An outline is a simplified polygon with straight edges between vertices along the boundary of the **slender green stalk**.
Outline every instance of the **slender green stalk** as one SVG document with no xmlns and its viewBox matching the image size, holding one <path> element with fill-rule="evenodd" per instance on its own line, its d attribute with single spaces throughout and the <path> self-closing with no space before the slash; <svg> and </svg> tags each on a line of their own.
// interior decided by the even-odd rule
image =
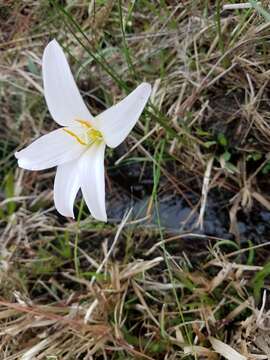
<svg viewBox="0 0 270 360">
<path fill-rule="evenodd" d="M 59 12 L 63 19 L 66 25 L 69 29 L 72 34 L 78 42 L 85 50 L 103 69 L 106 72 L 122 87 L 127 90 L 128 89 L 125 83 L 121 79 L 115 72 L 111 66 L 106 61 L 102 54 L 98 54 L 98 56 L 89 49 L 82 41 L 77 35 L 73 29 L 67 21 L 67 19 L 82 36 L 83 36 L 84 40 L 90 44 L 88 37 L 86 36 L 84 32 L 79 25 L 74 19 L 64 8 L 64 7 L 59 4 L 54 0 L 50 0 L 50 1 L 55 7 Z M 99 58 L 103 59 L 102 60 L 101 62 Z"/>
<path fill-rule="evenodd" d="M 223 55 L 224 53 L 224 43 L 222 34 L 221 21 L 221 0 L 217 0 L 216 13 L 216 23 L 217 31 L 219 39 L 219 47 Z"/>
<path fill-rule="evenodd" d="M 157 219 L 158 227 L 161 240 L 161 247 L 163 251 L 164 258 L 169 275 L 170 281 L 173 286 L 172 288 L 175 299 L 180 317 L 182 322 L 183 322 L 187 340 L 191 346 L 192 343 L 188 329 L 185 323 L 185 319 L 182 310 L 180 302 L 176 291 L 174 278 L 171 270 L 169 262 L 168 255 L 164 241 L 163 231 L 161 225 L 161 221 L 159 213 L 158 198 L 158 194 L 157 196 L 161 172 L 160 171 L 160 164 L 162 160 L 165 146 L 165 142 L 166 141 L 162 140 L 157 148 L 155 156 L 156 160 L 156 163 L 153 168 L 154 173 L 153 178 L 154 182 L 152 194 L 154 202 Z M 159 166 L 155 165 L 159 163 Z"/>
<path fill-rule="evenodd" d="M 80 203 L 80 206 L 77 221 L 77 229 L 75 238 L 74 249 L 74 265 L 77 278 L 78 277 L 80 277 L 80 263 L 78 255 L 78 246 L 80 230 L 80 222 L 82 215 L 83 211 L 84 201 L 83 198 Z"/>
<path fill-rule="evenodd" d="M 130 74 L 136 79 L 136 73 L 133 65 L 128 46 L 126 39 L 125 31 L 125 27 L 123 18 L 122 5 L 122 1 L 120 0 L 118 0 L 118 8 L 119 12 L 120 24 L 123 41 L 123 49 L 125 56 L 126 61 L 129 69 Z"/>
</svg>

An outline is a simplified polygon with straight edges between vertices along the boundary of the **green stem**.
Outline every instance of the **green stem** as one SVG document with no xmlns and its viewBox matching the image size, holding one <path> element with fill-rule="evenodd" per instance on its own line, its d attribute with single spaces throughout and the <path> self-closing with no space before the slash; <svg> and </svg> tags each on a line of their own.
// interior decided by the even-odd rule
<svg viewBox="0 0 270 360">
<path fill-rule="evenodd" d="M 84 201 L 82 198 L 80 205 L 77 221 L 77 229 L 75 238 L 74 249 L 74 265 L 77 278 L 78 277 L 80 277 L 80 263 L 78 253 L 78 246 L 80 230 L 80 222 L 83 210 L 84 202 Z"/>
<path fill-rule="evenodd" d="M 158 146 L 157 148 L 155 156 L 157 156 L 156 164 L 154 164 L 154 184 L 152 194 L 155 206 L 157 216 L 157 220 L 161 241 L 161 247 L 163 251 L 164 258 L 169 275 L 170 281 L 172 285 L 172 289 L 178 309 L 181 320 L 184 325 L 184 327 L 188 343 L 191 345 L 192 343 L 188 329 L 185 323 L 185 319 L 182 310 L 174 284 L 175 284 L 174 278 L 171 270 L 168 258 L 168 253 L 165 246 L 163 233 L 160 219 L 158 203 L 158 197 L 157 195 L 160 177 L 160 165 L 163 155 L 165 145 L 165 141 L 163 139 L 160 144 L 160 151 Z M 158 150 L 159 154 L 157 155 Z"/>
<path fill-rule="evenodd" d="M 129 50 L 126 39 L 124 22 L 123 19 L 122 5 L 122 1 L 120 0 L 118 0 L 118 5 L 120 21 L 120 25 L 123 39 L 123 48 L 127 64 L 130 72 L 133 77 L 136 78 L 136 73 L 134 68 L 132 62 L 130 55 Z"/>
</svg>

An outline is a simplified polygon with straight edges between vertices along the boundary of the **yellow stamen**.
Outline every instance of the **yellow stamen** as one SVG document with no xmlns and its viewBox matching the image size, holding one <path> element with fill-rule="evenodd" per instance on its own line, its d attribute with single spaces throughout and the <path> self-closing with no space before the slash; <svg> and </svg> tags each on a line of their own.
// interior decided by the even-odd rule
<svg viewBox="0 0 270 360">
<path fill-rule="evenodd" d="M 88 121 L 81 119 L 76 119 L 74 120 L 80 123 L 80 124 L 88 129 L 87 134 L 90 138 L 94 141 L 102 140 L 102 135 L 100 131 L 95 129 Z"/>
<path fill-rule="evenodd" d="M 76 121 L 85 128 L 84 133 L 83 139 L 75 133 L 72 131 L 66 128 L 63 129 L 64 131 L 76 139 L 80 144 L 85 145 L 90 145 L 94 142 L 98 141 L 98 142 L 102 140 L 103 138 L 102 133 L 98 130 L 95 129 L 88 121 L 81 119 L 75 119 L 75 121 Z"/>
<path fill-rule="evenodd" d="M 87 131 L 87 135 L 94 141 L 102 140 L 102 135 L 100 131 L 93 128 L 91 128 Z"/>
<path fill-rule="evenodd" d="M 69 130 L 65 128 L 63 128 L 64 131 L 76 139 L 79 143 L 83 145 L 87 145 L 87 143 L 83 141 L 80 137 L 70 130 Z"/>
<path fill-rule="evenodd" d="M 80 119 L 76 119 L 74 120 L 80 123 L 80 124 L 87 128 L 92 128 L 92 126 L 88 121 Z"/>
</svg>

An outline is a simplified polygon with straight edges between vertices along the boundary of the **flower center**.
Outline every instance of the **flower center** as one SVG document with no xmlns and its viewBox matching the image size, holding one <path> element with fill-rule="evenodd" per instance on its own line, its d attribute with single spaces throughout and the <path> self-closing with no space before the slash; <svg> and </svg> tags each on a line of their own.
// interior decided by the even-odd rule
<svg viewBox="0 0 270 360">
<path fill-rule="evenodd" d="M 67 128 L 63 128 L 64 131 L 68 134 L 76 139 L 80 144 L 85 146 L 89 146 L 95 142 L 99 142 L 102 141 L 103 137 L 101 132 L 93 127 L 88 121 L 79 119 L 75 119 L 75 121 L 79 123 L 81 126 L 77 131 L 77 129 L 74 131 Z"/>
</svg>

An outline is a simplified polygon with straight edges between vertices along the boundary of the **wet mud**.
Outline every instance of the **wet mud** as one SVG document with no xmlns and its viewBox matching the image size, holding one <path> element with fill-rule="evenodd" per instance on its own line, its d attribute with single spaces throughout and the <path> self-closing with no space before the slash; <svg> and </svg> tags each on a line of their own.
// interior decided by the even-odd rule
<svg viewBox="0 0 270 360">
<path fill-rule="evenodd" d="M 149 205 L 152 188 L 151 174 L 146 171 L 146 175 L 140 179 L 139 172 L 140 166 L 132 166 L 128 165 L 119 167 L 117 171 L 110 171 L 110 177 L 117 189 L 113 195 L 109 195 L 107 202 L 108 216 L 111 222 L 120 222 L 126 211 L 133 207 L 131 218 L 133 220 L 139 220 L 137 226 L 157 230 L 161 227 L 166 232 L 173 235 L 191 232 L 197 234 L 201 234 L 222 239 L 234 240 L 238 242 L 245 242 L 250 241 L 254 244 L 262 243 L 270 240 L 270 211 L 268 211 L 257 203 L 254 203 L 251 211 L 243 210 L 238 210 L 236 217 L 236 229 L 237 234 L 230 229 L 230 220 L 229 213 L 232 206 L 230 200 L 235 194 L 222 190 L 214 189 L 209 191 L 204 216 L 202 229 L 198 224 L 200 207 L 196 206 L 200 200 L 200 195 L 186 191 L 185 196 L 194 207 L 189 206 L 184 198 L 173 193 L 168 195 L 165 190 L 159 197 L 157 204 L 152 206 L 149 212 Z"/>
</svg>

